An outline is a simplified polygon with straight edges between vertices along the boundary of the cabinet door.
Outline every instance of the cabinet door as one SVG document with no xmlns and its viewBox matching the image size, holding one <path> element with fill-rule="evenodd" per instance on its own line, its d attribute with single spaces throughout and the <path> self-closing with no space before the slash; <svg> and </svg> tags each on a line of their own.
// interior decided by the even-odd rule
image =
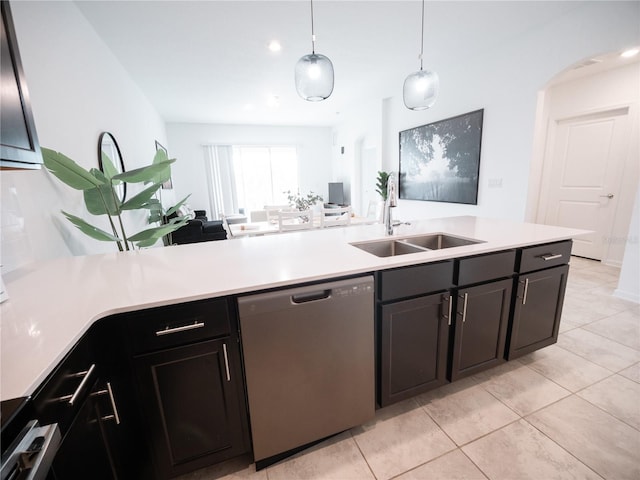
<svg viewBox="0 0 640 480">
<path fill-rule="evenodd" d="M 504 361 L 504 353 L 510 306 L 512 287 L 512 280 L 508 279 L 459 290 L 457 292 L 454 344 L 452 352 L 451 381 L 474 374 L 480 371 L 494 366 Z"/>
<path fill-rule="evenodd" d="M 449 329 L 447 313 L 451 295 L 447 293 L 427 296 L 381 306 L 380 357 L 380 384 L 379 403 L 383 406 L 408 398 L 446 383 L 446 371 Z"/>
<path fill-rule="evenodd" d="M 51 477 L 58 480 L 81 478 L 101 480 L 108 480 L 118 478 L 116 474 L 110 451 L 105 440 L 102 419 L 93 396 L 95 388 L 92 393 L 85 401 L 70 427 L 54 459 L 51 470 Z"/>
<path fill-rule="evenodd" d="M 239 359 L 239 347 L 227 339 L 202 342 L 135 357 L 135 368 L 138 379 L 139 409 L 146 418 L 154 452 L 158 478 L 165 478 L 177 475 L 239 455 L 248 451 L 246 416 Z"/>
<path fill-rule="evenodd" d="M 507 358 L 510 360 L 557 342 L 557 339 L 569 267 L 568 265 L 557 267 L 525 275 L 521 275 L 518 279 L 517 294 L 515 300 L 514 312 Z"/>
</svg>

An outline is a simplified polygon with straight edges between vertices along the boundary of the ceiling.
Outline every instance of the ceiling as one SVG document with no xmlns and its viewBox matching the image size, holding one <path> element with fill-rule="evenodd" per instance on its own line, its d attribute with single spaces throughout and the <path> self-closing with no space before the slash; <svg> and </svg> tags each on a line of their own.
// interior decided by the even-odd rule
<svg viewBox="0 0 640 480">
<path fill-rule="evenodd" d="M 309 2 L 305 0 L 275 1 L 182 1 L 76 1 L 78 8 L 167 122 L 330 126 L 340 122 L 340 114 L 365 101 L 400 95 L 404 78 L 419 67 L 421 2 L 417 0 L 401 1 L 345 1 L 315 0 L 314 5 L 316 52 L 329 56 L 335 68 L 335 88 L 331 97 L 323 102 L 306 102 L 296 95 L 293 76 L 296 60 L 311 51 Z M 425 46 L 425 68 L 438 71 L 438 65 L 455 57 L 463 64 L 465 59 L 492 49 L 527 33 L 580 6 L 582 2 L 445 2 L 426 3 Z M 273 53 L 266 47 L 274 39 L 282 43 L 281 52 Z M 278 106 L 268 106 L 268 98 L 277 96 Z"/>
</svg>

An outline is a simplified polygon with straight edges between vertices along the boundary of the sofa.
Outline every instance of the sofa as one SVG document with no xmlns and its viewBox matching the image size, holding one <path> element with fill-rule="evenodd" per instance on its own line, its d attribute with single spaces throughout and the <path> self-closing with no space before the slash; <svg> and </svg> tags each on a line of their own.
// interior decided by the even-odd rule
<svg viewBox="0 0 640 480">
<path fill-rule="evenodd" d="M 219 240 L 225 240 L 228 236 L 221 220 L 208 220 L 205 210 L 194 210 L 195 217 L 189 220 L 187 224 L 175 231 L 171 235 L 171 244 L 185 244 Z M 173 214 L 167 218 L 170 220 L 178 215 L 177 214 Z"/>
</svg>

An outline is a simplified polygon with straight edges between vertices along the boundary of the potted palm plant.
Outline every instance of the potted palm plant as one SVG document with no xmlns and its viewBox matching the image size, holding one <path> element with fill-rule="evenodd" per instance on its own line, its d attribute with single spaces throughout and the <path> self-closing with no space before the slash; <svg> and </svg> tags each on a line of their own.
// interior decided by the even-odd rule
<svg viewBox="0 0 640 480">
<path fill-rule="evenodd" d="M 107 215 L 111 231 L 107 231 L 92 225 L 80 217 L 64 211 L 61 212 L 69 221 L 83 233 L 96 240 L 115 242 L 120 251 L 131 250 L 134 246 L 139 248 L 152 246 L 162 237 L 169 234 L 184 225 L 189 219 L 182 217 L 177 217 L 161 225 L 145 229 L 132 235 L 126 233 L 122 217 L 125 211 L 144 210 L 154 213 L 158 211 L 158 200 L 153 197 L 161 186 L 171 175 L 171 165 L 176 159 L 168 159 L 166 153 L 162 150 L 157 151 L 151 165 L 118 174 L 111 160 L 103 154 L 103 171 L 94 168 L 86 170 L 64 154 L 43 147 L 42 151 L 44 166 L 62 182 L 74 189 L 82 191 L 85 205 L 91 215 Z M 149 185 L 136 195 L 122 203 L 114 187 L 123 183 L 140 183 Z M 187 197 L 165 212 L 165 218 L 180 207 L 188 197 Z"/>
</svg>

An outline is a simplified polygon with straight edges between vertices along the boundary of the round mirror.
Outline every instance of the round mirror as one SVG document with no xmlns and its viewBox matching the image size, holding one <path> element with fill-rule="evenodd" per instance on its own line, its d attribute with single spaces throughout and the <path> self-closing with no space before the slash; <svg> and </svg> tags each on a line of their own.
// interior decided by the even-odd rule
<svg viewBox="0 0 640 480">
<path fill-rule="evenodd" d="M 125 172 L 125 169 L 120 149 L 113 135 L 108 132 L 101 132 L 98 143 L 98 155 L 99 169 L 105 174 L 105 164 L 110 161 L 115 170 L 115 174 Z M 126 183 L 123 182 L 114 186 L 116 192 L 120 201 L 124 203 L 126 196 Z M 107 170 L 111 170 L 110 166 L 106 166 Z M 106 155 L 107 159 L 104 158 Z"/>
</svg>

